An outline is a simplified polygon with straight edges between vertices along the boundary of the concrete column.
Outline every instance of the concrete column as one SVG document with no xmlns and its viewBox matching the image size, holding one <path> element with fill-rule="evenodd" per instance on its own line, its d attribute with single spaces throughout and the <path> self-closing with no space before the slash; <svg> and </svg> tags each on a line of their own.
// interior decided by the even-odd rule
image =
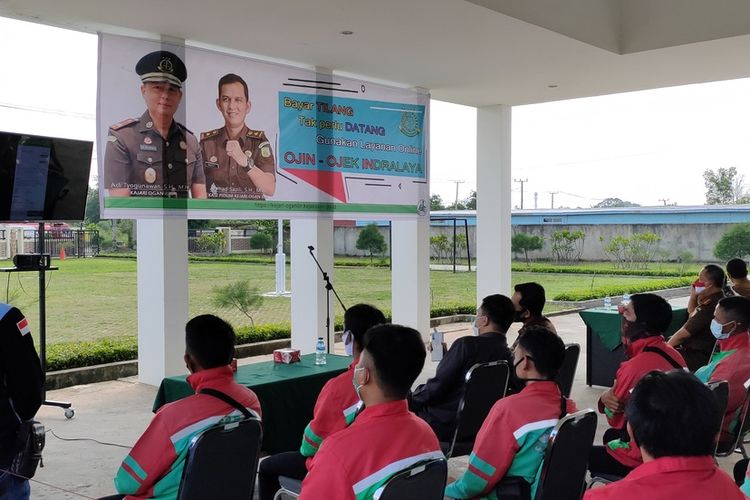
<svg viewBox="0 0 750 500">
<path fill-rule="evenodd" d="M 412 221 L 405 221 L 393 220 L 392 225 L 392 310 L 393 322 L 417 329 L 426 340 L 429 334 L 430 302 L 429 247 L 430 226 L 428 218 L 422 217 L 418 220 Z"/>
<path fill-rule="evenodd" d="M 477 113 L 477 241 L 477 301 L 488 295 L 498 293 L 509 295 L 511 290 L 511 142 L 512 107 L 503 105 L 479 107 Z"/>
<path fill-rule="evenodd" d="M 184 349 L 184 328 L 188 318 L 188 276 L 187 219 L 179 217 L 166 217 L 162 219 L 140 219 L 136 224 L 138 240 L 137 255 L 138 317 L 138 354 L 139 382 L 158 386 L 163 378 L 187 372 L 183 361 Z"/>
<path fill-rule="evenodd" d="M 326 338 L 326 295 L 325 284 L 320 271 L 311 256 L 308 247 L 313 246 L 313 251 L 325 272 L 329 273 L 329 278 L 335 286 L 333 279 L 333 222 L 331 218 L 323 219 L 291 219 L 291 287 L 292 347 L 305 354 L 314 352 L 318 336 Z M 331 349 L 333 337 L 336 297 L 330 292 L 331 338 L 327 339 L 327 346 Z"/>
</svg>

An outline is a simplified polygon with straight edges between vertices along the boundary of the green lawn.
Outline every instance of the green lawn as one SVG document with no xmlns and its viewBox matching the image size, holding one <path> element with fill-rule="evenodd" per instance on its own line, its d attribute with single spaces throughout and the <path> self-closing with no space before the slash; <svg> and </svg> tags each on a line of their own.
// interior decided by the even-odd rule
<svg viewBox="0 0 750 500">
<path fill-rule="evenodd" d="M 71 259 L 54 262 L 61 270 L 49 273 L 47 292 L 48 343 L 133 335 L 137 333 L 136 292 L 136 264 L 135 260 L 98 258 L 94 259 Z M 190 262 L 189 267 L 190 316 L 210 312 L 217 313 L 237 326 L 250 323 L 242 314 L 233 310 L 216 310 L 211 304 L 211 288 L 234 280 L 247 279 L 262 292 L 271 291 L 275 288 L 274 266 L 265 264 Z M 364 301 L 388 310 L 391 306 L 391 277 L 389 268 L 349 267 L 336 267 L 333 278 L 334 284 L 346 306 Z M 537 281 L 546 288 L 548 297 L 565 290 L 588 289 L 593 286 L 614 285 L 641 282 L 652 278 L 632 276 L 536 273 L 517 272 L 512 275 L 512 282 Z M 445 271 L 431 271 L 431 305 L 435 306 L 460 303 L 476 303 L 475 291 L 476 273 L 454 273 Z M 28 316 L 34 331 L 38 326 L 37 277 L 35 273 L 8 273 L 9 300 L 23 309 Z M 290 298 L 266 298 L 255 316 L 256 323 L 283 322 L 290 320 Z M 288 269 L 288 289 L 290 273 Z"/>
</svg>

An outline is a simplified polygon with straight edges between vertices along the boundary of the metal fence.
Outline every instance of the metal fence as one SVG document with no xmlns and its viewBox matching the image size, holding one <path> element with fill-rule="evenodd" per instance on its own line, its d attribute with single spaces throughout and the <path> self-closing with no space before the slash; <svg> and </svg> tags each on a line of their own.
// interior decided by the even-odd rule
<svg viewBox="0 0 750 500">
<path fill-rule="evenodd" d="M 64 251 L 66 257 L 73 257 L 77 258 L 92 257 L 98 255 L 100 251 L 100 241 L 99 232 L 95 230 L 81 230 L 70 229 L 66 230 L 56 230 L 45 232 L 45 252 L 57 257 Z M 23 229 L 24 246 L 24 251 L 28 253 L 32 253 L 37 251 L 39 234 L 38 230 L 30 229 Z"/>
</svg>

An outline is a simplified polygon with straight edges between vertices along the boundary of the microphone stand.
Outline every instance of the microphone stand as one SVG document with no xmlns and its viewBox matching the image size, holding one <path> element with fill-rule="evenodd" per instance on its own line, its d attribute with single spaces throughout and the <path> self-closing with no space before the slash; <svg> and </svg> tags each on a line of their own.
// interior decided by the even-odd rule
<svg viewBox="0 0 750 500">
<path fill-rule="evenodd" d="M 308 249 L 311 256 L 320 271 L 325 282 L 326 296 L 326 317 L 327 347 L 328 353 L 331 353 L 331 343 L 330 298 L 330 292 L 332 291 L 344 311 L 347 310 L 333 286 L 329 278 L 328 273 L 324 271 L 320 263 L 313 253 L 315 247 L 309 244 Z"/>
</svg>

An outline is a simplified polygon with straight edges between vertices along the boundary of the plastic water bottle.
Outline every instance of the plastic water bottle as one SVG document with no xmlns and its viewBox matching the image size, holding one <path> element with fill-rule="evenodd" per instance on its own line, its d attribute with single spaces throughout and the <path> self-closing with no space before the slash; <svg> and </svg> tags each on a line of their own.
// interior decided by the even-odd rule
<svg viewBox="0 0 750 500">
<path fill-rule="evenodd" d="M 630 295 L 629 293 L 625 293 L 622 297 L 622 301 L 621 302 L 623 306 L 627 306 L 630 303 L 631 299 Z"/>
<path fill-rule="evenodd" d="M 323 337 L 319 337 L 316 344 L 315 355 L 315 365 L 325 365 L 327 361 L 326 360 L 326 345 L 324 341 Z"/>
<path fill-rule="evenodd" d="M 604 309 L 606 310 L 610 310 L 612 305 L 612 301 L 611 298 L 612 297 L 606 296 L 603 301 Z"/>
</svg>

